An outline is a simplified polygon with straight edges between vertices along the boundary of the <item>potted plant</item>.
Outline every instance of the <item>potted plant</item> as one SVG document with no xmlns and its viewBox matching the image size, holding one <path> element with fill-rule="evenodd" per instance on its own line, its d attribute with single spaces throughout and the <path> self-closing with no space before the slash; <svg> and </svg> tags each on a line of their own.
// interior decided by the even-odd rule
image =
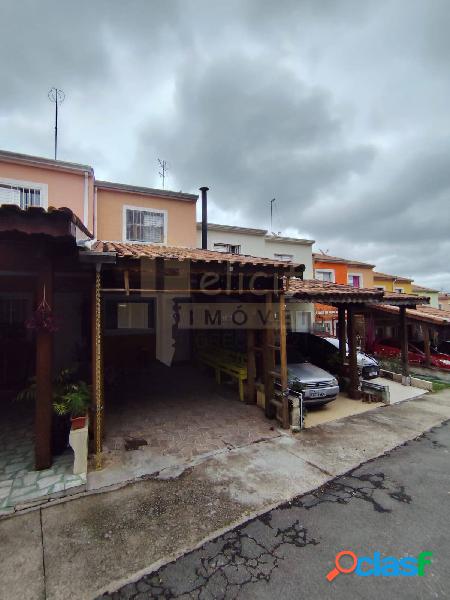
<svg viewBox="0 0 450 600">
<path fill-rule="evenodd" d="M 77 381 L 77 369 L 63 369 L 55 378 L 53 382 L 53 407 L 54 409 L 52 421 L 52 455 L 60 455 L 67 448 L 71 426 L 77 427 L 83 427 L 85 423 L 85 418 L 91 395 L 89 386 L 83 381 Z M 29 385 L 17 395 L 17 401 L 34 402 L 36 395 L 36 378 L 32 377 L 29 381 Z M 71 417 L 83 417 L 72 425 L 71 421 Z"/>
<path fill-rule="evenodd" d="M 71 419 L 71 425 L 72 429 L 78 429 L 82 428 L 86 425 L 87 411 L 90 403 L 91 397 L 90 387 L 83 381 L 77 381 L 68 385 L 64 392 L 54 401 L 53 406 L 55 413 L 61 416 L 66 415 L 70 415 Z"/>
</svg>

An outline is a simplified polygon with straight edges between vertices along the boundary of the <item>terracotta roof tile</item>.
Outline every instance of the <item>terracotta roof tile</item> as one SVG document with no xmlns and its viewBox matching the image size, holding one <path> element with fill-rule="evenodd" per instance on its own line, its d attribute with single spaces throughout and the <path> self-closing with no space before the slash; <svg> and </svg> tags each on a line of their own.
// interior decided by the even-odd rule
<svg viewBox="0 0 450 600">
<path fill-rule="evenodd" d="M 441 325 L 450 325 L 450 311 L 439 309 L 429 306 L 421 306 L 415 309 L 406 308 L 406 316 L 412 319 L 431 323 Z M 399 309 L 399 306 L 385 305 L 381 304 L 375 309 L 394 314 L 398 313 Z"/>
<path fill-rule="evenodd" d="M 397 281 L 402 282 L 412 282 L 413 280 L 414 279 L 410 278 L 394 275 L 377 272 L 373 272 L 374 279 L 388 279 Z"/>
<path fill-rule="evenodd" d="M 307 280 L 291 279 L 289 287 L 288 294 L 298 299 L 303 299 L 306 301 L 326 301 L 331 302 L 336 301 L 359 302 L 367 302 L 381 300 L 383 296 L 383 292 L 372 288 L 356 288 L 352 286 L 317 280 Z"/>
<path fill-rule="evenodd" d="M 286 261 L 281 261 L 268 258 L 255 257 L 247 255 L 224 253 L 216 251 L 195 248 L 173 247 L 149 244 L 112 242 L 97 241 L 92 247 L 92 251 L 97 252 L 115 252 L 119 258 L 149 258 L 153 259 L 158 258 L 173 259 L 182 261 L 185 260 L 224 263 L 222 262 L 244 265 L 249 265 L 277 267 L 281 267 L 287 269 L 294 267 L 299 268 L 299 264 Z"/>
<path fill-rule="evenodd" d="M 375 266 L 372 264 L 355 260 L 342 258 L 326 254 L 320 253 L 313 253 L 313 257 L 314 261 L 321 262 L 321 261 L 325 262 L 340 263 L 359 266 L 364 267 L 372 268 Z"/>
</svg>

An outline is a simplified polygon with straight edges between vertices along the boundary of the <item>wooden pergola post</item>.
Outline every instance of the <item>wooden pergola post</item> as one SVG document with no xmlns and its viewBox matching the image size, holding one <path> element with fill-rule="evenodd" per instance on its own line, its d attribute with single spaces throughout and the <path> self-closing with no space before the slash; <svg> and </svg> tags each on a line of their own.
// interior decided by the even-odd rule
<svg viewBox="0 0 450 600">
<path fill-rule="evenodd" d="M 399 310 L 400 330 L 401 361 L 402 365 L 402 374 L 405 376 L 409 376 L 409 367 L 408 344 L 408 335 L 406 315 L 406 309 L 404 306 L 400 306 Z"/>
<path fill-rule="evenodd" d="M 38 329 L 36 336 L 36 389 L 35 428 L 36 437 L 35 446 L 35 467 L 37 471 L 49 468 L 52 464 L 51 438 L 52 418 L 52 397 L 53 393 L 52 386 L 53 348 L 53 334 L 46 330 Z M 37 290 L 37 307 L 44 299 L 53 311 L 53 273 L 51 261 L 43 257 L 38 275 Z"/>
<path fill-rule="evenodd" d="M 338 326 L 339 348 L 339 353 L 340 361 L 341 365 L 344 365 L 346 361 L 346 337 L 346 329 L 345 306 L 338 306 Z"/>
<path fill-rule="evenodd" d="M 104 417 L 103 396 L 102 342 L 101 303 L 101 264 L 96 264 L 95 280 L 93 288 L 92 307 L 92 384 L 93 398 L 95 409 L 94 436 L 94 446 L 96 457 L 96 468 L 101 469 L 101 458 L 103 435 L 103 421 Z"/>
<path fill-rule="evenodd" d="M 271 401 L 274 397 L 274 384 L 273 373 L 275 369 L 274 352 L 274 346 L 275 338 L 274 333 L 273 312 L 272 293 L 267 293 L 265 300 L 265 311 L 268 322 L 267 326 L 262 330 L 263 344 L 262 352 L 263 356 L 263 373 L 264 381 L 265 403 L 265 414 L 267 418 L 274 418 L 274 406 Z"/>
<path fill-rule="evenodd" d="M 255 385 L 256 373 L 255 345 L 255 331 L 249 328 L 247 331 L 247 403 L 254 403 L 256 400 L 256 389 Z"/>
<path fill-rule="evenodd" d="M 289 413 L 289 402 L 287 393 L 288 387 L 287 359 L 286 336 L 286 317 L 285 296 L 284 292 L 280 292 L 279 297 L 279 332 L 280 354 L 280 374 L 282 394 L 282 425 L 283 429 L 289 429 L 290 424 Z"/>
<path fill-rule="evenodd" d="M 421 324 L 421 325 L 424 344 L 425 362 L 425 367 L 430 367 L 431 361 L 431 356 L 430 335 L 429 328 L 428 324 L 424 323 Z"/>
<path fill-rule="evenodd" d="M 350 382 L 349 397 L 353 399 L 360 399 L 361 395 L 359 388 L 359 380 L 357 360 L 357 348 L 356 335 L 354 306 L 349 304 L 347 311 L 347 326 L 348 334 L 349 356 Z"/>
</svg>

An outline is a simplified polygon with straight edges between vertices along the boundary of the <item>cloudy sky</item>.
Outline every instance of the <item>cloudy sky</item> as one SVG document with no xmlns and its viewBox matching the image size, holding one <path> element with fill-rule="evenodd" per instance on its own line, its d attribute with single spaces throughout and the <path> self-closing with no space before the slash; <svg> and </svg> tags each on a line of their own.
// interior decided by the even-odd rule
<svg viewBox="0 0 450 600">
<path fill-rule="evenodd" d="M 446 0 L 56 0 L 1 0 L 0 73 L 0 148 L 52 157 L 53 148 L 53 108 L 46 95 L 51 85 L 63 88 L 67 96 L 60 113 L 59 159 L 94 165 L 97 178 L 160 187 L 157 158 L 168 160 L 167 188 L 195 192 L 201 184 L 210 186 L 210 221 L 269 228 L 270 199 L 275 197 L 274 230 L 317 240 L 316 249 L 375 263 L 378 270 L 414 277 L 418 283 L 450 289 L 450 3 Z"/>
</svg>

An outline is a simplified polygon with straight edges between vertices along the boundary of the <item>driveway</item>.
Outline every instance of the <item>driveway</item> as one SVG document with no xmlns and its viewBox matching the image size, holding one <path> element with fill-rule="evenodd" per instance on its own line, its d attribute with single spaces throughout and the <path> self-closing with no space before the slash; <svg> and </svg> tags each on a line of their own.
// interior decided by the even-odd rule
<svg viewBox="0 0 450 600">
<path fill-rule="evenodd" d="M 450 520 L 450 428 L 447 424 L 395 450 L 389 455 L 370 462 L 332 481 L 310 494 L 297 498 L 206 544 L 196 551 L 122 589 L 118 593 L 101 595 L 101 600 L 140 600 L 162 598 L 206 600 L 270 600 L 281 597 L 287 600 L 363 598 L 367 600 L 383 598 L 411 599 L 448 598 L 450 583 L 450 536 L 447 525 Z M 344 549 L 353 551 L 357 556 L 372 556 L 376 550 L 384 557 L 416 557 L 423 551 L 432 552 L 431 564 L 426 566 L 424 577 L 362 577 L 355 574 L 341 574 L 332 582 L 327 582 L 326 575 L 333 568 L 335 555 Z M 342 567 L 352 565 L 343 558 Z"/>
</svg>

